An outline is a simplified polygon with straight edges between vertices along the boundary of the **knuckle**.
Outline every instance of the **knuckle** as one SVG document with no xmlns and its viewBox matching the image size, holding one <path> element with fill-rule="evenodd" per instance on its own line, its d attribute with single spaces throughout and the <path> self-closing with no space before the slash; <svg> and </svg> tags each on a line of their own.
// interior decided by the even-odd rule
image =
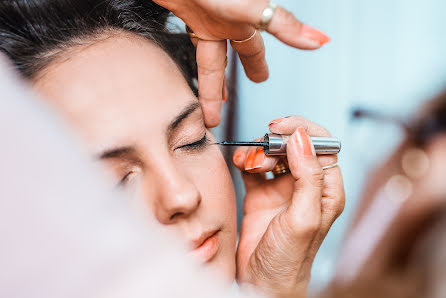
<svg viewBox="0 0 446 298">
<path fill-rule="evenodd" d="M 201 103 L 203 112 L 208 114 L 215 113 L 219 113 L 220 109 L 218 106 L 213 105 L 213 103 L 217 102 L 218 104 L 221 100 L 221 99 L 218 94 L 214 96 L 208 95 L 204 95 L 206 96 L 201 95 L 199 99 Z"/>
<path fill-rule="evenodd" d="M 322 137 L 323 136 L 331 136 L 331 134 L 326 128 L 322 127 L 320 127 Z"/>
<path fill-rule="evenodd" d="M 318 132 L 317 133 L 321 136 L 331 136 L 331 133 L 325 128 L 321 126 L 317 125 L 316 126 Z"/>
<path fill-rule="evenodd" d="M 343 205 L 339 203 L 335 204 L 329 204 L 325 203 L 327 204 L 323 204 L 323 208 L 324 212 L 327 216 L 328 219 L 329 217 L 330 225 L 334 223 L 334 222 L 342 213 L 343 209 Z"/>
<path fill-rule="evenodd" d="M 322 188 L 324 184 L 324 173 L 321 167 L 320 167 L 312 170 L 310 174 L 310 178 L 309 180 L 312 185 L 319 188 Z"/>
<path fill-rule="evenodd" d="M 325 178 L 325 174 L 321 167 L 320 166 L 318 167 L 314 167 L 307 170 L 306 173 L 301 173 L 300 177 L 296 178 L 297 179 L 294 186 L 294 191 L 297 192 L 303 187 L 306 185 L 310 186 L 315 188 L 321 192 L 321 195 L 324 186 Z"/>
<path fill-rule="evenodd" d="M 295 228 L 295 230 L 296 236 L 308 239 L 312 239 L 320 230 L 321 226 L 321 221 L 319 216 L 311 216 L 313 217 L 297 218 L 295 219 L 293 223 L 292 223 Z"/>
<path fill-rule="evenodd" d="M 320 221 L 316 220 L 311 220 L 313 221 L 307 221 L 307 223 L 306 224 L 302 226 L 302 232 L 309 236 L 315 235 L 320 229 L 321 225 Z"/>
<path fill-rule="evenodd" d="M 285 9 L 282 9 L 282 17 L 283 23 L 288 24 L 293 24 L 300 23 L 296 18 L 293 13 Z"/>
<path fill-rule="evenodd" d="M 345 195 L 344 193 L 339 201 L 339 204 L 337 205 L 336 212 L 336 217 L 338 217 L 343 213 L 345 206 Z"/>
<path fill-rule="evenodd" d="M 224 67 L 217 65 L 199 65 L 198 68 L 198 72 L 200 75 L 204 75 L 206 76 L 217 73 L 223 73 Z"/>
<path fill-rule="evenodd" d="M 325 128 L 315 123 L 308 121 L 307 126 L 306 124 L 307 131 L 311 131 L 314 136 L 331 136 L 331 133 Z"/>
<path fill-rule="evenodd" d="M 345 206 L 345 194 L 343 190 L 339 193 L 331 194 L 327 194 L 324 196 L 328 199 L 322 199 L 324 213 L 325 213 L 329 214 L 331 219 L 333 222 L 343 213 Z"/>
<path fill-rule="evenodd" d="M 329 166 L 337 163 L 338 161 L 338 156 L 336 155 L 320 155 L 317 157 L 321 166 L 326 167 L 324 166 Z M 333 176 L 335 175 L 336 179 L 338 179 L 338 174 L 341 171 L 338 169 L 335 170 L 331 169 L 331 171 L 327 171 L 323 173 L 329 175 Z"/>
<path fill-rule="evenodd" d="M 302 126 L 305 122 L 309 121 L 307 119 L 299 115 L 295 115 L 290 117 L 291 118 L 298 124 L 301 124 Z"/>
<path fill-rule="evenodd" d="M 320 232 L 322 225 L 322 218 L 320 212 L 309 212 L 299 215 L 301 216 L 291 216 L 287 218 L 288 231 L 287 234 L 290 234 L 299 239 L 308 239 L 306 240 L 312 239 Z"/>
<path fill-rule="evenodd" d="M 315 136 L 331 136 L 330 132 L 325 128 L 309 120 L 304 117 L 298 115 L 290 117 L 295 121 L 296 125 L 298 125 L 305 128 L 307 132 L 311 133 Z"/>
<path fill-rule="evenodd" d="M 264 45 L 261 46 L 256 48 L 254 51 L 242 53 L 239 52 L 239 56 L 240 56 L 243 58 L 247 58 L 254 59 L 263 58 L 265 55 L 265 49 Z"/>
</svg>

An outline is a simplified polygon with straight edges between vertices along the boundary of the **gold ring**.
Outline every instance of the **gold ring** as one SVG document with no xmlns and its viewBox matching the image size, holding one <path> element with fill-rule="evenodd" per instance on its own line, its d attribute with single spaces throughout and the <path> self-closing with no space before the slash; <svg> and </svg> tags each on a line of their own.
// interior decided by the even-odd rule
<svg viewBox="0 0 446 298">
<path fill-rule="evenodd" d="M 188 25 L 185 25 L 185 29 L 187 33 L 190 37 L 191 38 L 195 38 L 205 41 L 224 41 L 227 39 L 205 39 L 198 37 Z"/>
<path fill-rule="evenodd" d="M 277 165 L 273 168 L 272 172 L 276 178 L 277 177 L 286 174 L 290 173 L 290 171 L 287 159 L 283 158 L 278 161 Z M 337 163 L 323 167 L 322 166 L 322 170 L 327 170 L 338 166 L 338 163 Z"/>
<path fill-rule="evenodd" d="M 253 33 L 249 38 L 242 40 L 232 40 L 231 38 L 231 42 L 238 43 L 242 43 L 247 42 L 249 41 L 255 37 L 257 33 L 257 29 L 255 29 Z"/>
<path fill-rule="evenodd" d="M 266 30 L 270 23 L 273 17 L 278 6 L 278 5 L 273 2 L 270 1 L 268 5 L 264 10 L 260 21 L 257 27 L 257 29 L 262 30 Z"/>
<path fill-rule="evenodd" d="M 279 176 L 284 175 L 290 173 L 290 168 L 289 170 L 288 162 L 286 158 L 281 158 L 273 169 L 272 172 L 275 178 Z"/>
<path fill-rule="evenodd" d="M 185 25 L 185 28 L 188 35 L 192 38 L 198 38 L 198 36 L 190 29 L 188 25 Z"/>
<path fill-rule="evenodd" d="M 327 170 L 338 166 L 338 163 L 336 163 L 331 165 L 323 167 L 322 166 L 322 170 Z"/>
</svg>

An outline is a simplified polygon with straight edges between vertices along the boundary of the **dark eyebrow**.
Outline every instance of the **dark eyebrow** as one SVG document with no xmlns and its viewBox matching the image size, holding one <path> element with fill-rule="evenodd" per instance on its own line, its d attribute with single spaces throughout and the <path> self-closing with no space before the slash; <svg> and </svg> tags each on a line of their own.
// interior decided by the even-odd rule
<svg viewBox="0 0 446 298">
<path fill-rule="evenodd" d="M 133 154 L 136 152 L 135 148 L 131 147 L 118 147 L 120 148 L 116 148 L 109 150 L 108 150 L 98 155 L 98 158 L 101 159 L 108 159 L 119 158 Z"/>
<path fill-rule="evenodd" d="M 103 152 L 97 155 L 99 159 L 110 159 L 117 158 L 128 157 L 136 152 L 135 148 L 131 146 L 124 147 L 120 147 L 111 149 Z M 181 123 L 183 121 L 194 112 L 199 108 L 201 108 L 200 102 L 194 102 L 185 108 L 182 112 L 177 115 L 173 121 L 169 124 L 168 129 L 168 133 L 170 133 L 178 127 Z"/>
<path fill-rule="evenodd" d="M 178 127 L 181 123 L 183 121 L 194 112 L 199 108 L 201 108 L 201 106 L 199 102 L 194 102 L 194 103 L 188 106 L 177 116 L 176 116 L 174 120 L 169 124 L 167 132 L 170 133 Z"/>
</svg>

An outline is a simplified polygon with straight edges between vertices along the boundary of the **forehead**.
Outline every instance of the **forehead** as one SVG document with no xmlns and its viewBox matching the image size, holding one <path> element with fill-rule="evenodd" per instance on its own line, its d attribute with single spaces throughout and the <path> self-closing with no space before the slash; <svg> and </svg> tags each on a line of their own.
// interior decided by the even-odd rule
<svg viewBox="0 0 446 298">
<path fill-rule="evenodd" d="M 142 130 L 146 131 L 151 128 L 161 129 L 173 117 L 188 104 L 196 100 L 186 81 L 177 66 L 167 54 L 153 43 L 142 38 L 131 34 L 121 34 L 107 38 L 95 43 L 70 50 L 63 58 L 55 61 L 43 72 L 34 83 L 34 87 L 49 100 L 89 139 L 103 139 L 111 136 L 109 132 L 113 132 L 113 137 L 129 134 L 129 131 Z"/>
</svg>

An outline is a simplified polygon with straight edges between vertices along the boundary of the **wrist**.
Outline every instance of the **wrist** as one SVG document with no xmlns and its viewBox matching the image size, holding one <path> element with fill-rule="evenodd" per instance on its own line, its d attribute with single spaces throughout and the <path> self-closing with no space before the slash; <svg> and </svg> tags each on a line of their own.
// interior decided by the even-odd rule
<svg viewBox="0 0 446 298">
<path fill-rule="evenodd" d="M 277 273 L 275 277 L 270 275 L 272 274 L 262 273 L 261 272 L 252 274 L 244 279 L 239 278 L 238 281 L 239 286 L 243 288 L 254 288 L 258 291 L 272 298 L 307 298 L 307 290 L 309 282 L 309 278 L 303 278 L 301 277 L 296 280 L 296 277 L 284 276 L 280 273 Z"/>
<path fill-rule="evenodd" d="M 279 287 L 276 285 L 274 286 L 262 284 L 253 284 L 249 282 L 239 284 L 240 289 L 241 287 L 242 292 L 247 291 L 252 291 L 260 293 L 267 297 L 274 298 L 307 298 L 307 286 L 301 287 L 295 287 L 292 289 L 286 289 Z"/>
</svg>

